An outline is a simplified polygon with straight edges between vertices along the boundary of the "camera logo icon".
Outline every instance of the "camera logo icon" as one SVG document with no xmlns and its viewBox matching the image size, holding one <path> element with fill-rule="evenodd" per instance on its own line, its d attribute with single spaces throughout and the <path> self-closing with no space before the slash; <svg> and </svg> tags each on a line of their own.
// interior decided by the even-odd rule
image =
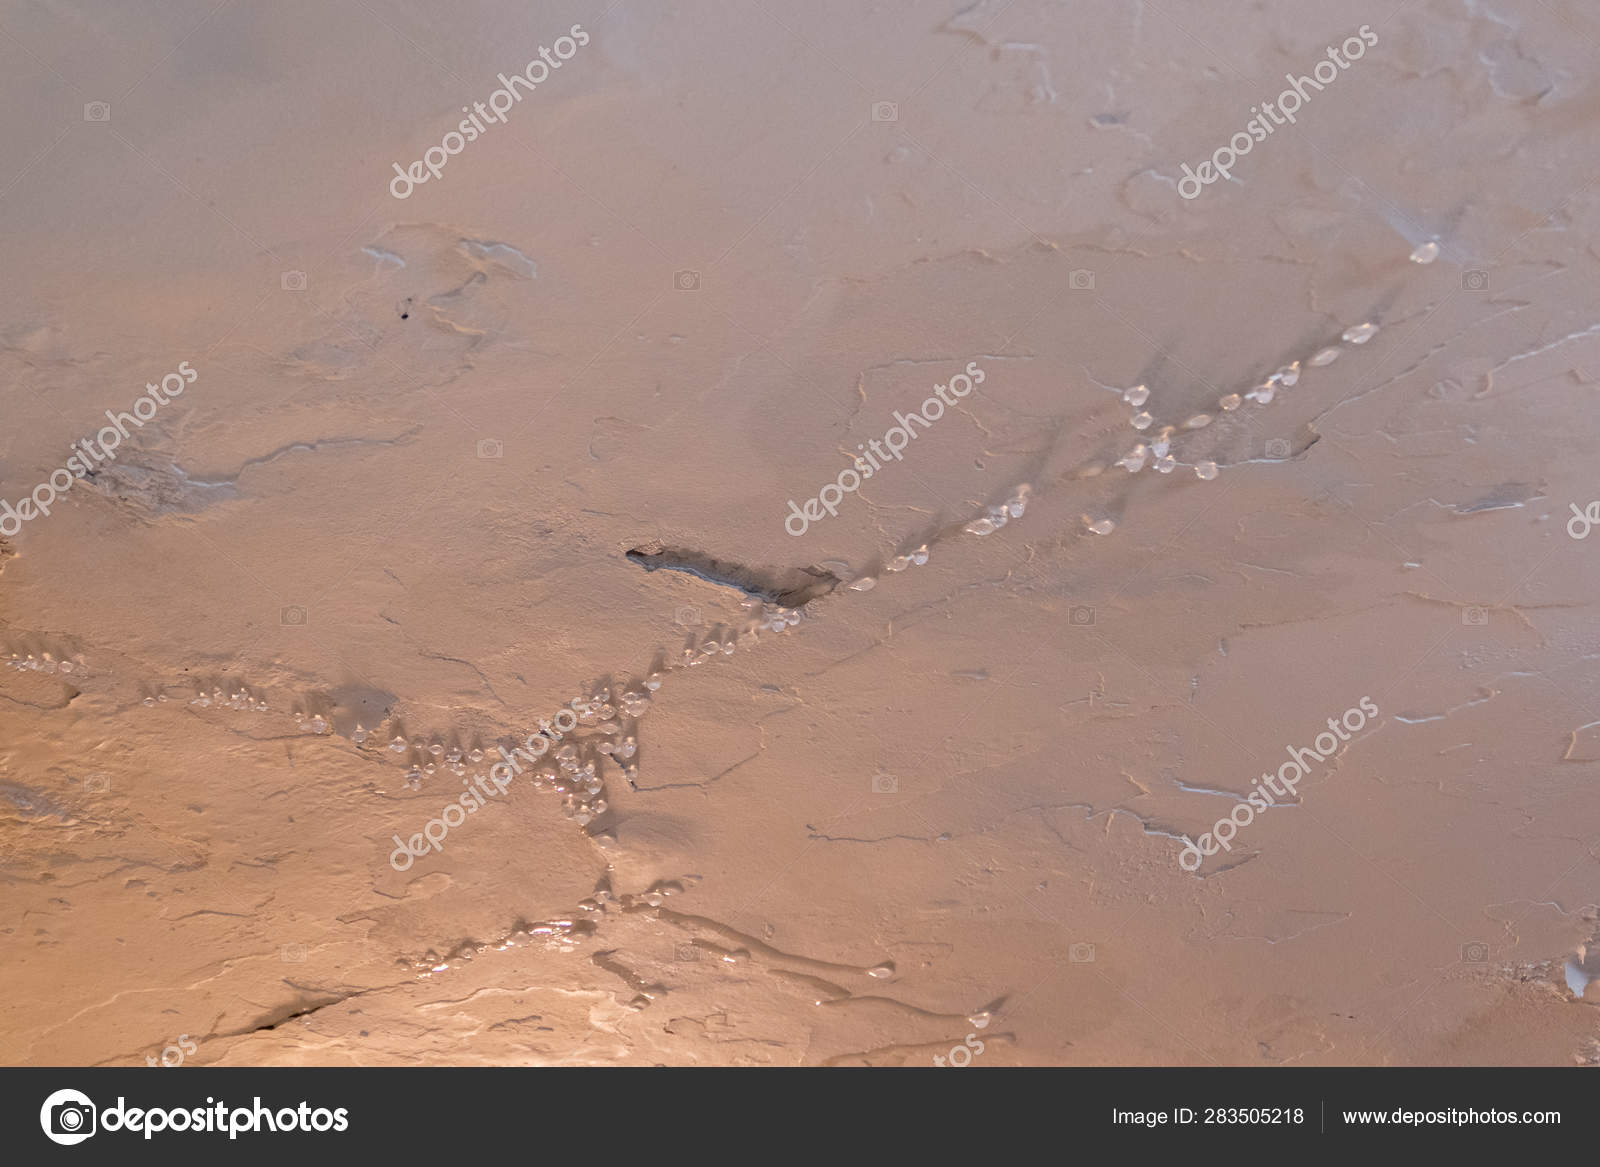
<svg viewBox="0 0 1600 1167">
<path fill-rule="evenodd" d="M 1265 446 L 1265 453 L 1268 458 L 1283 459 L 1290 457 L 1290 444 L 1287 439 L 1276 438 L 1267 440 Z"/>
<path fill-rule="evenodd" d="M 85 104 L 83 117 L 86 122 L 109 122 L 111 115 L 110 103 L 94 101 Z"/>
<path fill-rule="evenodd" d="M 497 439 L 480 439 L 477 443 L 477 458 L 482 459 L 500 459 L 503 455 L 503 443 Z"/>
<path fill-rule="evenodd" d="M 1489 286 L 1489 274 L 1484 270 L 1466 270 L 1462 275 L 1462 288 L 1466 291 L 1480 291 L 1487 290 Z"/>
<path fill-rule="evenodd" d="M 1462 959 L 1464 963 L 1486 963 L 1489 958 L 1489 948 L 1487 944 L 1482 942 L 1470 942 L 1462 946 Z"/>
<path fill-rule="evenodd" d="M 1462 624 L 1469 626 L 1484 626 L 1488 624 L 1488 610 L 1481 607 L 1467 607 L 1462 610 Z"/>
<path fill-rule="evenodd" d="M 700 950 L 698 946 L 692 943 L 684 943 L 675 946 L 675 959 L 680 962 L 695 962 L 700 960 Z"/>
<path fill-rule="evenodd" d="M 291 605 L 280 608 L 280 623 L 285 626 L 305 626 L 307 622 L 307 612 L 304 607 Z"/>
<path fill-rule="evenodd" d="M 1095 624 L 1096 613 L 1094 607 L 1080 605 L 1073 607 L 1070 611 L 1069 621 L 1072 626 L 1091 626 Z"/>
<path fill-rule="evenodd" d="M 896 777 L 886 774 L 878 774 L 871 779 L 871 789 L 874 794 L 893 794 L 898 792 L 898 783 Z"/>
<path fill-rule="evenodd" d="M 281 274 L 281 286 L 283 290 L 297 292 L 306 290 L 307 284 L 306 274 L 302 271 L 286 271 Z"/>
<path fill-rule="evenodd" d="M 683 269 L 675 272 L 673 282 L 676 290 L 698 290 L 701 285 L 701 277 L 698 271 Z"/>
<path fill-rule="evenodd" d="M 307 950 L 304 944 L 293 943 L 280 946 L 280 958 L 283 963 L 305 963 L 307 956 Z"/>
<path fill-rule="evenodd" d="M 699 627 L 702 623 L 702 614 L 698 608 L 685 605 L 676 609 L 673 620 L 674 624 L 686 629 Z"/>
<path fill-rule="evenodd" d="M 875 122 L 894 122 L 898 120 L 898 107 L 897 103 L 885 101 L 877 101 L 871 107 L 871 119 Z"/>
<path fill-rule="evenodd" d="M 1074 269 L 1069 272 L 1069 286 L 1071 290 L 1095 290 L 1095 271 L 1088 269 Z"/>
<path fill-rule="evenodd" d="M 1074 963 L 1094 963 L 1096 951 L 1094 943 L 1073 943 L 1069 948 L 1069 962 Z"/>
<path fill-rule="evenodd" d="M 46 1136 L 56 1143 L 63 1145 L 76 1145 L 95 1134 L 97 1126 L 97 1111 L 94 1103 L 84 1093 L 64 1088 L 49 1095 L 41 1108 L 40 1116 L 41 1126 Z"/>
<path fill-rule="evenodd" d="M 87 775 L 83 781 L 83 789 L 86 794 L 103 794 L 109 792 L 111 783 L 108 775 L 101 773 Z"/>
</svg>

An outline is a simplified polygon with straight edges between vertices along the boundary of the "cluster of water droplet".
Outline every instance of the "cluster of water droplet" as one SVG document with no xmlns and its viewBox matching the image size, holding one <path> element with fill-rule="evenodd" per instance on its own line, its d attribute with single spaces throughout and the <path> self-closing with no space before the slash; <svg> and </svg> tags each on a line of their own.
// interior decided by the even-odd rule
<svg viewBox="0 0 1600 1167">
<path fill-rule="evenodd" d="M 39 671 L 47 674 L 86 675 L 86 670 L 81 657 L 68 658 L 64 657 L 59 658 L 50 652 L 44 652 L 36 656 L 32 653 L 25 654 L 14 651 L 9 653 L 6 662 L 7 667 L 25 671 Z"/>
<path fill-rule="evenodd" d="M 1179 429 L 1191 431 L 1209 426 L 1215 418 L 1213 414 L 1201 413 L 1190 417 L 1179 426 L 1164 425 L 1149 443 L 1140 441 L 1114 463 L 1135 474 L 1151 463 L 1159 473 L 1170 473 L 1180 465 L 1187 466 L 1204 482 L 1216 479 L 1219 473 L 1218 463 L 1208 459 L 1189 464 L 1178 461 L 1172 439 Z M 1221 397 L 1217 404 L 1223 413 L 1236 412 L 1248 400 L 1264 406 L 1271 403 L 1281 390 L 1294 387 L 1301 377 L 1301 362 L 1296 360 L 1267 376 L 1261 384 L 1244 393 L 1232 392 Z M 1122 392 L 1123 401 L 1138 410 L 1130 418 L 1131 427 L 1142 432 L 1154 425 L 1153 415 L 1143 407 L 1149 398 L 1148 387 L 1140 384 Z M 1378 330 L 1377 324 L 1365 322 L 1346 329 L 1340 337 L 1344 344 L 1359 346 L 1370 340 Z M 1333 363 L 1343 351 L 1340 345 L 1329 345 L 1305 359 L 1307 367 L 1324 367 Z M 1083 517 L 1087 528 L 1096 534 L 1107 534 L 1116 528 L 1114 520 Z"/>
<path fill-rule="evenodd" d="M 469 747 L 462 746 L 457 735 L 452 734 L 448 744 L 437 732 L 427 737 L 418 735 L 408 741 L 400 724 L 396 721 L 387 725 L 389 751 L 403 756 L 408 765 L 404 780 L 409 789 L 419 789 L 424 779 L 442 770 L 458 776 L 466 775 L 469 764 L 484 761 L 485 751 L 475 742 Z M 368 740 L 381 741 L 385 727 L 369 732 L 358 722 L 350 738 L 356 746 L 363 747 Z"/>
<path fill-rule="evenodd" d="M 563 794 L 563 813 L 585 827 L 609 809 L 600 767 L 607 758 L 632 782 L 638 776 L 636 722 L 650 710 L 652 696 L 660 687 L 665 662 L 658 658 L 659 668 L 643 680 L 616 688 L 597 682 L 573 697 L 554 719 L 539 723 L 552 741 L 562 743 L 541 758 L 545 764 L 533 770 L 527 782 L 535 789 Z M 405 756 L 409 766 L 404 778 L 408 788 L 419 789 L 424 780 L 443 770 L 460 777 L 468 773 L 468 763 L 502 764 L 516 755 L 520 765 L 528 756 L 516 741 L 503 742 L 496 754 L 488 754 L 476 743 L 467 750 L 453 740 L 449 745 L 437 734 L 407 740 L 396 721 L 390 730 L 388 749 Z M 352 739 L 360 746 L 370 736 L 358 725 Z M 699 664 L 699 655 L 684 663 Z M 463 777 L 463 786 L 473 781 Z"/>
<path fill-rule="evenodd" d="M 894 556 L 884 567 L 885 571 L 896 573 L 903 571 L 912 566 L 923 566 L 928 562 L 929 554 L 929 546 L 925 543 L 907 552 Z"/>
<path fill-rule="evenodd" d="M 639 913 L 662 907 L 668 898 L 686 892 L 684 879 L 691 883 L 698 881 L 698 876 L 657 880 L 643 894 L 614 893 L 609 869 L 597 881 L 592 895 L 578 903 L 581 918 L 558 918 L 530 922 L 522 918 L 494 939 L 482 942 L 470 939 L 459 942 L 442 953 L 437 949 L 430 949 L 417 957 L 399 957 L 397 964 L 416 973 L 419 979 L 425 979 L 472 962 L 476 957 L 492 952 L 502 952 L 521 947 L 539 946 L 568 953 L 598 932 L 600 920 L 608 914 Z M 869 975 L 889 975 L 873 970 Z M 666 991 L 659 986 L 650 986 L 662 993 Z"/>
<path fill-rule="evenodd" d="M 967 523 L 963 529 L 967 533 L 984 537 L 1005 526 L 1012 519 L 1021 518 L 1025 512 L 1032 489 L 1025 483 L 1016 487 L 1010 497 L 1002 504 L 987 506 L 985 514 Z M 926 563 L 926 554 L 921 561 Z"/>
<path fill-rule="evenodd" d="M 493 951 L 505 951 L 519 947 L 538 945 L 570 952 L 585 938 L 595 933 L 598 927 L 589 920 L 551 919 L 533 922 L 520 920 L 497 939 L 489 942 L 463 941 L 441 954 L 437 949 L 430 949 L 420 956 L 412 958 L 399 957 L 396 964 L 413 970 L 419 979 L 428 979 L 435 975 L 471 962 L 476 956 Z"/>
<path fill-rule="evenodd" d="M 750 644 L 754 643 L 754 633 L 758 631 L 767 631 L 780 633 L 800 623 L 803 616 L 801 609 L 780 606 L 769 606 L 759 601 L 748 601 L 747 606 L 754 614 L 746 634 L 750 636 Z M 724 654 L 731 654 L 732 649 L 724 646 Z"/>
<path fill-rule="evenodd" d="M 212 685 L 209 691 L 203 684 L 196 684 L 195 690 L 196 694 L 189 704 L 199 708 L 209 708 L 213 707 L 256 712 L 267 712 L 271 708 L 265 697 L 243 685 L 236 689 L 230 685 L 226 692 L 221 685 Z M 148 706 L 165 699 L 162 695 L 146 696 L 143 703 Z M 323 728 L 313 732 L 324 732 Z M 308 728 L 302 724 L 302 731 Z"/>
</svg>

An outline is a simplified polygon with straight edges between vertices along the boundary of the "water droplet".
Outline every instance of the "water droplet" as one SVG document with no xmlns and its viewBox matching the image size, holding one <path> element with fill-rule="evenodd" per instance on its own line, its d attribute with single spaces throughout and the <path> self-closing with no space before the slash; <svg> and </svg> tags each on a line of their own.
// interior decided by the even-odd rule
<svg viewBox="0 0 1600 1167">
<path fill-rule="evenodd" d="M 1148 452 L 1147 448 L 1143 443 L 1139 443 L 1117 463 L 1123 466 L 1131 473 L 1135 473 L 1141 470 L 1146 463 Z"/>
<path fill-rule="evenodd" d="M 1342 350 L 1336 346 L 1330 346 L 1319 351 L 1309 358 L 1308 365 L 1314 367 L 1323 367 L 1329 365 L 1339 358 Z"/>
<path fill-rule="evenodd" d="M 1284 388 L 1293 387 L 1299 379 L 1299 362 L 1295 361 L 1288 365 L 1281 367 L 1273 376 Z"/>
<path fill-rule="evenodd" d="M 1219 399 L 1219 406 L 1222 410 L 1231 412 L 1238 409 L 1242 403 L 1242 399 L 1240 395 L 1236 393 L 1232 393 L 1224 396 Z"/>
<path fill-rule="evenodd" d="M 894 975 L 896 967 L 892 961 L 887 961 L 867 971 L 867 975 L 879 979 L 885 979 Z"/>
<path fill-rule="evenodd" d="M 863 576 L 851 582 L 848 586 L 849 590 L 860 592 L 871 591 L 876 585 L 876 578 L 869 576 Z"/>
<path fill-rule="evenodd" d="M 1192 416 L 1183 423 L 1183 428 L 1190 430 L 1200 429 L 1209 425 L 1213 420 L 1212 415 L 1203 413 Z"/>
<path fill-rule="evenodd" d="M 1163 474 L 1171 473 L 1177 464 L 1175 458 L 1170 455 L 1166 455 L 1157 459 L 1154 466 L 1157 471 Z"/>
<path fill-rule="evenodd" d="M 1153 415 L 1147 411 L 1140 411 L 1131 418 L 1131 423 L 1134 428 L 1139 430 L 1143 430 L 1149 427 L 1153 421 Z"/>
<path fill-rule="evenodd" d="M 1203 461 L 1195 465 L 1195 473 L 1199 479 L 1207 481 L 1215 479 L 1218 475 L 1218 465 L 1213 461 Z"/>
<path fill-rule="evenodd" d="M 1148 399 L 1150 394 L 1148 388 L 1141 384 L 1128 389 L 1123 393 L 1123 401 L 1136 408 L 1142 406 Z"/>
<path fill-rule="evenodd" d="M 1109 518 L 1093 521 L 1084 516 L 1084 520 L 1089 531 L 1098 535 L 1107 535 L 1113 532 L 1116 526 L 1115 522 Z"/>
<path fill-rule="evenodd" d="M 1353 345 L 1362 345 L 1371 339 L 1378 331 L 1378 326 L 1370 322 L 1365 322 L 1347 329 L 1342 335 L 1342 340 Z"/>
<path fill-rule="evenodd" d="M 1440 248 L 1437 240 L 1430 240 L 1416 247 L 1409 257 L 1412 262 L 1422 265 L 1431 264 L 1440 255 Z"/>
<path fill-rule="evenodd" d="M 980 536 L 985 536 L 997 529 L 995 523 L 987 518 L 980 518 L 965 525 L 964 530 L 968 533 Z"/>
</svg>

